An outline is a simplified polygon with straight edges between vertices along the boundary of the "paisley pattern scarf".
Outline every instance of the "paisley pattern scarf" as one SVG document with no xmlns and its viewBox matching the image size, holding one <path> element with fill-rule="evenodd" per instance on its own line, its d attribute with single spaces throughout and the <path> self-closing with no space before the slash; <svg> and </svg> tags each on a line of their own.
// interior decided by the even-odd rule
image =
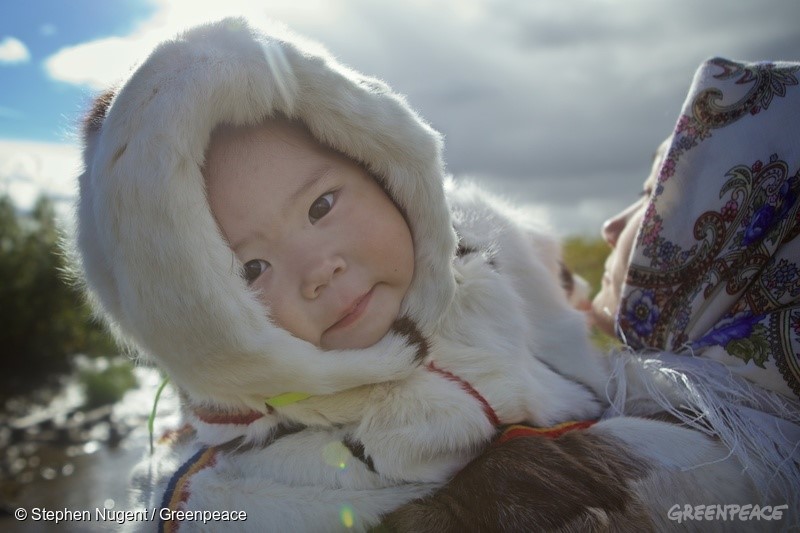
<svg viewBox="0 0 800 533">
<path fill-rule="evenodd" d="M 652 349 L 699 355 L 726 363 L 731 370 L 773 391 L 792 397 L 800 396 L 800 238 L 800 106 L 799 63 L 741 63 L 712 58 L 698 69 L 676 126 L 636 239 L 618 313 L 616 327 L 621 338 L 635 350 Z"/>
</svg>

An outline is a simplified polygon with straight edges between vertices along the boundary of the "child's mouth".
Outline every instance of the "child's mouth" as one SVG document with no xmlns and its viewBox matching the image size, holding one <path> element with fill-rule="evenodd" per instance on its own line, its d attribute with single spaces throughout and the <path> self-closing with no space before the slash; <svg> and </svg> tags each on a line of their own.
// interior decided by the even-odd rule
<svg viewBox="0 0 800 533">
<path fill-rule="evenodd" d="M 330 327 L 328 328 L 328 332 L 344 328 L 356 322 L 363 314 L 371 298 L 374 289 L 370 289 L 368 292 L 356 300 L 349 310 L 345 313 L 346 314 Z"/>
</svg>

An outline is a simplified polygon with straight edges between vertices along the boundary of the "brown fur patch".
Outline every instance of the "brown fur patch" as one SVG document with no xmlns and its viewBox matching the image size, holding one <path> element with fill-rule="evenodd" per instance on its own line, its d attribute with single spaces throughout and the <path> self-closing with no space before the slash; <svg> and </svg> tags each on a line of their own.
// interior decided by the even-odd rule
<svg viewBox="0 0 800 533">
<path fill-rule="evenodd" d="M 564 263 L 559 262 L 560 270 L 560 280 L 562 287 L 569 297 L 574 291 L 575 285 L 574 276 L 572 272 L 568 269 Z"/>
<path fill-rule="evenodd" d="M 365 453 L 365 449 L 363 443 L 348 436 L 342 442 L 345 447 L 349 450 L 354 457 L 366 465 L 369 470 L 373 472 L 376 472 L 372 458 Z"/>
<path fill-rule="evenodd" d="M 652 531 L 653 527 L 646 510 L 629 485 L 647 473 L 646 465 L 626 450 L 621 442 L 598 434 L 592 430 L 570 432 L 557 439 L 533 437 L 515 439 L 488 449 L 466 467 L 447 485 L 431 496 L 412 502 L 386 516 L 381 527 L 391 531 L 440 532 L 487 531 Z"/>
<path fill-rule="evenodd" d="M 107 114 L 107 111 L 115 95 L 114 90 L 110 89 L 96 97 L 89 112 L 85 117 L 83 123 L 83 135 L 86 137 L 99 131 Z"/>
<path fill-rule="evenodd" d="M 462 240 L 459 240 L 457 249 L 456 250 L 456 258 L 462 258 L 470 254 L 478 253 L 478 249 L 468 245 L 464 244 Z"/>
<path fill-rule="evenodd" d="M 429 344 L 417 327 L 414 321 L 407 317 L 402 317 L 394 322 L 392 326 L 392 331 L 406 337 L 411 344 L 417 345 L 417 353 L 415 356 L 415 361 L 420 362 L 424 360 L 429 353 Z"/>
<path fill-rule="evenodd" d="M 273 432 L 269 437 L 262 441 L 252 441 L 246 442 L 243 436 L 237 437 L 225 443 L 216 446 L 220 451 L 233 454 L 247 452 L 253 450 L 257 450 L 265 448 L 282 438 L 304 430 L 307 426 L 297 425 L 287 425 L 281 424 L 275 428 Z"/>
</svg>

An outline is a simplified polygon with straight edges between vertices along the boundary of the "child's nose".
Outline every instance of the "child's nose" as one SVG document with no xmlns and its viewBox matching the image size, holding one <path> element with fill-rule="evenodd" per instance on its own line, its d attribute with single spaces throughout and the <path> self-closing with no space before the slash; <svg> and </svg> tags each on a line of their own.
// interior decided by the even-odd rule
<svg viewBox="0 0 800 533">
<path fill-rule="evenodd" d="M 301 283 L 301 292 L 303 296 L 308 299 L 314 299 L 318 297 L 323 289 L 331 283 L 334 278 L 345 270 L 346 265 L 342 257 L 338 255 L 334 255 L 314 260 L 303 272 Z"/>
</svg>

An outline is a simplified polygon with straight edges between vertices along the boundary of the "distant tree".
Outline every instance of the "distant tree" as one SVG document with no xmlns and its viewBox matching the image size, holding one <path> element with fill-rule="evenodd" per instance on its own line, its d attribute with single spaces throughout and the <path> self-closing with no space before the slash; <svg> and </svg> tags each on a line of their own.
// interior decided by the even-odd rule
<svg viewBox="0 0 800 533">
<path fill-rule="evenodd" d="M 68 370 L 71 356 L 79 352 L 90 354 L 115 353 L 114 344 L 98 324 L 91 320 L 89 311 L 79 294 L 62 279 L 65 260 L 58 247 L 58 232 L 53 204 L 45 196 L 39 199 L 29 215 L 20 214 L 6 195 L 0 198 L 0 311 L 0 345 L 5 356 L 5 371 L 0 373 L 0 397 L 23 392 L 43 383 L 53 376 Z"/>
</svg>

